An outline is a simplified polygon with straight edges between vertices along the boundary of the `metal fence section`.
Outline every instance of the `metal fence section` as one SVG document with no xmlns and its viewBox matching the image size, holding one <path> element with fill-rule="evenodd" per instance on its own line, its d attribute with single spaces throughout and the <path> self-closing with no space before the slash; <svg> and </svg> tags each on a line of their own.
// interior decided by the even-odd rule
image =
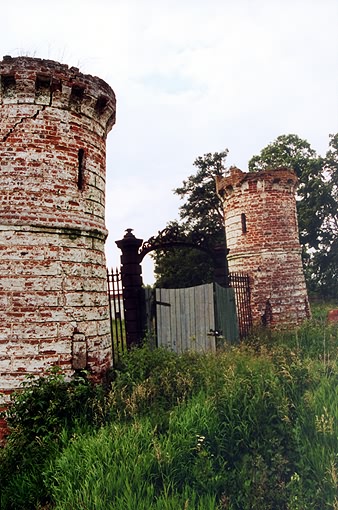
<svg viewBox="0 0 338 510">
<path fill-rule="evenodd" d="M 126 335 L 124 315 L 123 292 L 121 273 L 116 267 L 115 273 L 112 268 L 111 270 L 107 269 L 107 277 L 109 301 L 110 321 L 113 365 L 118 361 L 120 354 L 126 351 Z"/>
<path fill-rule="evenodd" d="M 240 338 L 244 338 L 250 334 L 253 325 L 252 320 L 250 297 L 250 282 L 249 275 L 242 273 L 233 272 L 228 274 L 228 285 L 233 288 L 235 292 L 235 296 L 239 329 Z"/>
</svg>

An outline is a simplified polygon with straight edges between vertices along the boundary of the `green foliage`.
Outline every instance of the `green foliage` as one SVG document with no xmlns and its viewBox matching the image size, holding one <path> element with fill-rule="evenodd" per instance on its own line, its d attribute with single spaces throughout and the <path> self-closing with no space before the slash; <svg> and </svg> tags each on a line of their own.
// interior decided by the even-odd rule
<svg viewBox="0 0 338 510">
<path fill-rule="evenodd" d="M 49 473 L 51 489 L 56 503 L 55 510 L 85 508 L 89 510 L 119 510 L 178 509 L 178 508 L 212 510 L 216 510 L 215 496 L 209 493 L 198 497 L 193 489 L 186 483 L 182 491 L 177 491 L 168 466 L 169 452 L 148 420 L 143 419 L 128 426 L 124 424 L 116 424 L 108 426 L 94 434 L 82 436 L 74 440 L 53 465 Z"/>
<path fill-rule="evenodd" d="M 173 248 L 169 250 L 156 252 L 154 256 L 155 264 L 156 287 L 161 288 L 186 288 L 212 282 L 214 281 L 214 267 L 209 254 L 196 249 L 186 248 Z"/>
<path fill-rule="evenodd" d="M 90 382 L 85 372 L 76 375 L 68 382 L 58 367 L 53 367 L 48 376 L 39 378 L 29 377 L 23 385 L 23 389 L 16 392 L 12 395 L 12 401 L 6 414 L 6 418 L 11 432 L 5 448 L 0 451 L 0 508 L 17 510 L 22 509 L 36 508 L 37 501 L 43 502 L 47 497 L 46 488 L 41 481 L 41 473 L 48 459 L 56 455 L 61 447 L 61 440 L 65 430 L 70 431 L 82 424 L 102 421 L 103 390 Z"/>
<path fill-rule="evenodd" d="M 338 401 L 336 391 L 338 380 L 338 328 L 325 325 L 326 307 L 319 307 L 314 319 L 293 332 L 276 332 L 256 331 L 247 343 L 208 355 L 189 353 L 179 356 L 167 350 L 145 347 L 133 350 L 122 357 L 120 365 L 113 371 L 111 383 L 104 395 L 101 387 L 93 387 L 85 376 L 66 382 L 60 373 L 52 373 L 47 379 L 31 381 L 14 399 L 10 414 L 12 433 L 6 446 L 0 452 L 0 508 L 4 510 L 41 508 L 103 510 L 178 510 L 328 510 L 337 508 Z"/>
<path fill-rule="evenodd" d="M 330 141 L 329 148 L 324 161 L 324 171 L 327 178 L 325 184 L 327 188 L 327 198 L 325 216 L 322 226 L 321 241 L 320 249 L 312 255 L 311 264 L 311 280 L 315 289 L 317 289 L 322 295 L 338 298 L 338 292 L 338 216 L 337 212 L 338 208 L 338 133 L 334 135 L 330 135 Z"/>
<path fill-rule="evenodd" d="M 259 333 L 251 345 L 242 346 L 216 356 L 178 356 L 170 352 L 145 348 L 133 351 L 127 355 L 118 371 L 112 390 L 115 397 L 121 391 L 120 401 L 110 400 L 110 405 L 118 407 L 120 417 L 98 432 L 76 437 L 51 466 L 49 473 L 50 486 L 57 508 L 130 509 L 190 508 L 252 510 L 334 508 L 336 494 L 337 406 L 335 387 L 338 375 L 337 358 L 337 342 L 331 342 L 329 350 L 330 370 L 320 354 L 323 350 L 323 339 L 317 336 L 317 344 L 308 355 L 306 343 L 300 344 L 298 332 L 289 335 L 289 347 L 286 334 L 262 338 Z M 154 418 L 162 413 L 167 413 L 166 425 L 159 428 Z M 337 336 L 337 330 L 330 329 L 329 334 Z"/>
<path fill-rule="evenodd" d="M 197 168 L 197 172 L 189 176 L 188 179 L 183 181 L 183 185 L 173 191 L 184 201 L 180 209 L 180 217 L 184 225 L 192 231 L 203 232 L 207 235 L 220 236 L 221 241 L 224 235 L 223 230 L 224 220 L 222 206 L 215 192 L 215 177 L 224 175 L 225 166 L 224 165 L 228 152 L 227 148 L 223 152 L 214 154 L 208 153 L 203 156 L 196 159 L 193 164 Z"/>
<path fill-rule="evenodd" d="M 203 243 L 206 248 L 213 248 L 213 240 L 209 243 L 213 236 L 209 234 L 205 236 L 203 231 L 196 232 L 185 226 L 176 222 L 171 222 L 166 226 L 170 231 L 179 234 L 180 237 L 185 238 L 187 246 L 183 247 L 174 247 L 169 249 L 159 250 L 152 255 L 155 261 L 156 286 L 163 288 L 178 288 L 189 287 L 214 281 L 214 265 L 210 257 L 210 252 L 189 247 L 189 243 L 193 244 L 197 241 L 203 240 Z"/>
<path fill-rule="evenodd" d="M 6 414 L 7 422 L 13 433 L 24 434 L 28 441 L 38 436 L 56 435 L 64 428 L 71 428 L 76 420 L 93 420 L 97 415 L 100 393 L 100 389 L 89 380 L 86 372 L 76 373 L 68 382 L 59 367 L 55 366 L 51 368 L 48 376 L 36 378 L 32 375 L 22 384 L 23 389 L 16 392 L 12 395 L 12 402 Z"/>
<path fill-rule="evenodd" d="M 174 221 L 168 223 L 167 228 L 178 230 L 187 237 L 187 240 L 193 240 L 195 236 L 199 239 L 203 237 L 206 245 L 213 247 L 225 244 L 224 218 L 221 203 L 215 192 L 215 177 L 224 175 L 225 168 L 224 164 L 228 153 L 227 148 L 222 152 L 213 154 L 209 153 L 197 158 L 194 162 L 197 171 L 184 180 L 182 186 L 173 191 L 184 201 L 180 208 L 180 222 Z M 152 255 L 155 263 L 156 286 L 170 288 L 179 288 L 192 286 L 210 282 L 214 280 L 214 264 L 209 254 L 190 248 L 178 248 L 171 250 L 159 250 Z"/>
<path fill-rule="evenodd" d="M 161 348 L 152 350 L 145 346 L 145 348 L 132 350 L 122 359 L 116 372 L 108 395 L 109 407 L 112 419 L 117 417 L 121 420 L 131 420 L 137 417 L 148 416 L 159 429 L 166 428 L 169 417 L 169 412 L 177 405 L 183 402 L 205 384 L 203 375 L 208 365 L 208 356 L 201 358 L 197 353 L 188 353 L 178 357 L 174 352 Z"/>
</svg>

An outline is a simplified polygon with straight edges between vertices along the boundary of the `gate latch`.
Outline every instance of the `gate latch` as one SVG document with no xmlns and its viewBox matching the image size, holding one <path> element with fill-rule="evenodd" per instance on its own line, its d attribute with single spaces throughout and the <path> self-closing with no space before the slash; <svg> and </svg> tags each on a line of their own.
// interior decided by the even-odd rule
<svg viewBox="0 0 338 510">
<path fill-rule="evenodd" d="M 207 336 L 211 336 L 218 337 L 222 336 L 222 331 L 210 329 L 209 332 L 208 334 L 207 332 Z"/>
</svg>

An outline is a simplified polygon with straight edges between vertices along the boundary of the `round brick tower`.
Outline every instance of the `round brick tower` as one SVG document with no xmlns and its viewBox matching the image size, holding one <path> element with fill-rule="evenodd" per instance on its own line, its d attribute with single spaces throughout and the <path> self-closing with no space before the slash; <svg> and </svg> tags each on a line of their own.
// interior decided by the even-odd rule
<svg viewBox="0 0 338 510">
<path fill-rule="evenodd" d="M 78 69 L 52 61 L 26 57 L 12 58 L 6 55 L 0 63 L 0 316 L 0 390 L 3 402 L 10 392 L 19 386 L 26 374 L 42 375 L 49 366 L 58 364 L 69 374 L 74 370 L 88 368 L 95 374 L 101 374 L 111 361 L 110 335 L 104 247 L 107 231 L 105 225 L 105 168 L 106 138 L 114 123 L 116 102 L 113 90 L 101 79 L 80 73 Z"/>
<path fill-rule="evenodd" d="M 297 184 L 297 178 L 293 171 L 283 168 L 255 173 L 245 173 L 236 168 L 231 168 L 229 176 L 217 180 L 217 191 L 223 202 L 228 253 L 228 263 L 230 272 L 243 272 L 249 274 L 251 287 L 251 309 L 254 323 L 279 327 L 297 325 L 309 316 L 309 306 L 301 258 L 301 248 L 299 240 L 295 193 Z"/>
</svg>

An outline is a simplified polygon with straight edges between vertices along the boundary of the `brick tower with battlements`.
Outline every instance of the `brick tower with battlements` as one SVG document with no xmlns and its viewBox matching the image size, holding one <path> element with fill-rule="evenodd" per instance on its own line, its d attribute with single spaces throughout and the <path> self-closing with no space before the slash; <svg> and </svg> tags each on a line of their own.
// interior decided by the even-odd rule
<svg viewBox="0 0 338 510">
<path fill-rule="evenodd" d="M 268 325 L 272 327 L 285 327 L 298 325 L 310 315 L 307 292 L 303 274 L 296 208 L 296 194 L 297 178 L 293 171 L 284 168 L 254 173 L 245 173 L 236 168 L 231 168 L 228 176 L 216 179 L 217 192 L 223 202 L 228 253 L 229 271 L 248 273 L 250 277 L 251 293 L 251 307 L 253 320 L 256 325 Z"/>
<path fill-rule="evenodd" d="M 0 63 L 0 349 L 0 403 L 6 402 L 11 392 L 16 389 L 28 374 L 43 375 L 50 366 L 58 365 L 67 373 L 86 368 L 98 376 L 110 365 L 111 357 L 109 315 L 104 247 L 107 231 L 105 225 L 106 138 L 115 121 L 116 100 L 113 90 L 102 79 L 81 73 L 78 69 L 52 61 L 26 57 L 12 58 L 6 55 Z"/>
</svg>

